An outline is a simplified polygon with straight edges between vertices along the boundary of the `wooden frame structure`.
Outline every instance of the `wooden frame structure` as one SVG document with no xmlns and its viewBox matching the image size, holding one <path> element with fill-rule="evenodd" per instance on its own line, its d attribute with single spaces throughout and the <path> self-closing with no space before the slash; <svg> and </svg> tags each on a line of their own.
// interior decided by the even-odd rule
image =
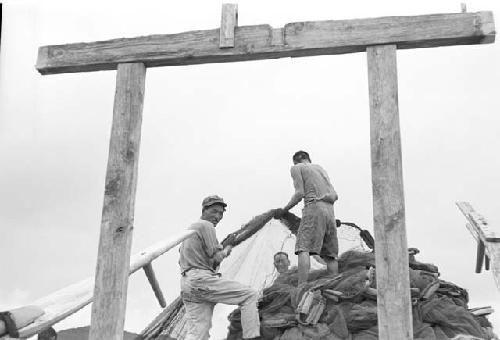
<svg viewBox="0 0 500 340">
<path fill-rule="evenodd" d="M 276 29 L 266 25 L 237 27 L 237 5 L 224 3 L 220 29 L 193 31 L 184 33 L 40 47 L 36 67 L 42 75 L 62 73 L 117 70 L 115 98 L 98 255 L 91 322 L 90 339 L 122 339 L 133 224 L 135 194 L 146 68 L 150 67 L 212 63 L 367 52 L 370 106 L 372 177 L 378 296 L 379 339 L 413 339 L 409 283 L 400 133 L 399 124 L 396 57 L 397 49 L 404 49 L 493 43 L 496 36 L 492 12 L 459 13 L 347 20 L 295 22 Z"/>
</svg>

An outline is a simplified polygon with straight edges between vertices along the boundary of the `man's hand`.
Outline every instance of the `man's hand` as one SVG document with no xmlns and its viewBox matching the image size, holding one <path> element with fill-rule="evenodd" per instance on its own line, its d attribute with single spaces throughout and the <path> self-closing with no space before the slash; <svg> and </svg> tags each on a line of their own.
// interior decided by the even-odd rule
<svg viewBox="0 0 500 340">
<path fill-rule="evenodd" d="M 231 252 L 233 247 L 229 245 L 227 246 L 225 246 L 224 249 L 221 250 L 216 253 L 213 258 L 217 266 L 218 265 L 223 261 L 223 259 L 229 256 Z"/>
<path fill-rule="evenodd" d="M 236 241 L 236 234 L 234 233 L 227 235 L 226 239 L 223 240 L 223 244 L 226 246 L 230 246 L 233 247 L 235 245 Z"/>
<path fill-rule="evenodd" d="M 224 248 L 225 256 L 226 257 L 230 255 L 232 251 L 233 246 L 229 245 Z"/>
</svg>

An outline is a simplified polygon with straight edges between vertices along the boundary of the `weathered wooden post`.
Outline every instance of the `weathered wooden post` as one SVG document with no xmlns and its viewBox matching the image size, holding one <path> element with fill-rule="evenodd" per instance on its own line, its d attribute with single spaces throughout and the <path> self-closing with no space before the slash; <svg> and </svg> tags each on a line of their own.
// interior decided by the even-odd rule
<svg viewBox="0 0 500 340">
<path fill-rule="evenodd" d="M 370 108 L 371 153 L 372 175 L 373 205 L 375 240 L 376 271 L 379 339 L 384 340 L 392 339 L 397 340 L 413 339 L 410 295 L 407 242 L 405 224 L 405 214 L 402 169 L 402 157 L 398 105 L 396 50 L 396 45 L 367 47 Z"/>
<path fill-rule="evenodd" d="M 146 69 L 143 63 L 131 63 L 129 64 L 118 64 L 112 128 L 105 186 L 105 192 L 100 235 L 94 293 L 94 302 L 92 306 L 91 323 L 89 339 L 94 340 L 119 340 L 123 338 L 123 333 L 125 314 L 134 214 L 134 208 L 137 179 L 139 152 Z"/>
</svg>

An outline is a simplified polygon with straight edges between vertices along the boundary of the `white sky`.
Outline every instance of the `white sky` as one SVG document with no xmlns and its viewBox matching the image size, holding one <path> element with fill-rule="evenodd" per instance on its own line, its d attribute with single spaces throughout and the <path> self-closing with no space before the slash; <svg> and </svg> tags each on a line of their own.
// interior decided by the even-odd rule
<svg viewBox="0 0 500 340">
<path fill-rule="evenodd" d="M 147 73 L 133 244 L 133 253 L 182 229 L 199 217 L 201 200 L 207 194 L 220 193 L 230 205 L 218 231 L 221 237 L 265 210 L 285 205 L 293 191 L 289 171 L 291 154 L 300 148 L 309 151 L 313 160 L 327 169 L 340 196 L 336 210 L 338 218 L 348 220 L 372 230 L 368 87 L 365 53 L 347 55 L 148 69 Z M 5 1 L 0 63 L 0 269 L 0 309 L 22 305 L 93 274 L 95 269 L 115 83 L 115 71 L 41 76 L 34 69 L 38 46 L 215 28 L 220 24 L 220 1 L 135 2 Z M 500 159 L 497 153 L 500 146 L 500 46 L 494 44 L 398 51 L 399 96 L 408 244 L 421 250 L 419 260 L 439 265 L 443 278 L 469 289 L 472 306 L 496 305 L 497 313 L 490 318 L 500 332 L 500 295 L 489 272 L 474 275 L 476 246 L 454 201 L 467 200 L 497 228 L 500 222 Z M 239 2 L 239 26 L 268 23 L 275 27 L 297 21 L 460 12 L 459 1 L 269 1 L 243 0 Z M 160 310 L 143 274 L 138 273 L 130 279 L 126 329 L 139 332 Z M 153 263 L 168 301 L 178 295 L 177 251 Z M 491 10 L 498 16 L 500 3 L 493 0 L 467 2 L 469 12 Z M 89 311 L 61 323 L 61 328 L 89 323 Z"/>
</svg>

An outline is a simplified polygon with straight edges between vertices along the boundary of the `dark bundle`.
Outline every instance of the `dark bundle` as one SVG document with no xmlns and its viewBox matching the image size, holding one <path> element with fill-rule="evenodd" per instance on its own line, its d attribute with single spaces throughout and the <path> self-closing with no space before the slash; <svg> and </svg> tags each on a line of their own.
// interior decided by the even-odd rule
<svg viewBox="0 0 500 340">
<path fill-rule="evenodd" d="M 265 226 L 268 222 L 272 220 L 276 214 L 277 210 L 278 209 L 274 209 L 260 215 L 256 216 L 251 220 L 234 233 L 227 235 L 221 243 L 224 247 L 230 245 L 234 247 L 240 244 L 252 236 Z"/>
<path fill-rule="evenodd" d="M 377 317 L 377 297 L 375 260 L 373 252 L 348 251 L 339 256 L 339 275 L 333 276 L 324 270 L 311 271 L 308 282 L 297 287 L 297 269 L 291 270 L 280 275 L 271 286 L 265 289 L 259 304 L 259 312 L 261 320 L 261 335 L 263 340 L 295 340 L 304 339 L 327 340 L 341 339 L 364 340 L 378 340 Z M 411 293 L 412 297 L 414 339 L 450 339 L 459 334 L 465 334 L 485 339 L 490 339 L 491 325 L 479 311 L 468 309 L 468 296 L 465 290 L 452 283 L 440 279 L 436 266 L 419 262 L 412 256 L 409 263 Z M 242 340 L 240 313 L 238 308 L 229 315 L 230 324 L 227 340 Z"/>
<path fill-rule="evenodd" d="M 368 230 L 361 228 L 354 223 L 350 222 L 344 222 L 338 219 L 336 219 L 337 228 L 343 225 L 348 226 L 355 229 L 359 232 L 360 237 L 369 249 L 374 250 L 375 242 L 371 234 Z M 297 234 L 301 219 L 297 216 L 290 212 L 286 212 L 280 217 L 280 221 L 295 235 Z"/>
</svg>

